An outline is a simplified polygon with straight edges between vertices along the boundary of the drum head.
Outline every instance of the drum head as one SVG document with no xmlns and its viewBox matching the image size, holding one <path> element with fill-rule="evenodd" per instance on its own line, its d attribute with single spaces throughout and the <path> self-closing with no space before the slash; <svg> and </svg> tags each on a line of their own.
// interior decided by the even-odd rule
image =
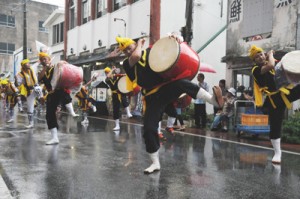
<svg viewBox="0 0 300 199">
<path fill-rule="evenodd" d="M 179 99 L 183 99 L 185 96 L 186 98 L 186 95 L 188 94 L 184 93 L 180 95 L 179 98 Z"/>
<path fill-rule="evenodd" d="M 118 89 L 121 93 L 126 94 L 130 92 L 132 92 L 127 89 L 126 79 L 126 76 L 124 76 L 120 78 L 118 82 Z"/>
<path fill-rule="evenodd" d="M 282 61 L 281 59 L 282 64 L 282 68 L 283 67 L 285 71 L 290 72 L 288 73 L 300 74 L 300 51 L 298 50 L 299 51 L 294 51 L 290 52 L 283 56 Z"/>
<path fill-rule="evenodd" d="M 158 72 L 158 73 L 166 71 L 172 67 L 176 62 L 179 56 L 180 51 L 180 47 L 178 43 L 174 38 L 164 37 L 156 42 L 151 49 L 149 56 L 149 63 L 150 67 L 154 72 Z"/>
</svg>

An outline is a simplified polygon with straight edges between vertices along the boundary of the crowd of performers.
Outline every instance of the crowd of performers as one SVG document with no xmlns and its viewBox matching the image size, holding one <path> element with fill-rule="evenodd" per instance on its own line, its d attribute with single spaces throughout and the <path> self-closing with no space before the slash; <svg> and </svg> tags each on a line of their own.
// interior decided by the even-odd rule
<svg viewBox="0 0 300 199">
<path fill-rule="evenodd" d="M 160 138 L 159 134 L 160 128 L 160 122 L 164 113 L 168 115 L 168 125 L 172 126 L 176 117 L 176 111 L 174 108 L 174 103 L 182 94 L 186 94 L 195 99 L 202 99 L 216 107 L 223 107 L 222 90 L 217 86 L 213 86 L 213 94 L 211 94 L 196 84 L 185 78 L 167 81 L 149 67 L 149 55 L 151 48 L 144 48 L 145 39 L 142 38 L 137 41 L 127 38 L 116 37 L 119 46 L 114 53 L 118 54 L 123 53 L 126 57 L 123 62 L 123 68 L 129 81 L 139 86 L 143 97 L 143 135 L 147 152 L 152 162 L 143 172 L 147 174 L 150 174 L 161 169 L 159 158 Z M 74 111 L 69 89 L 61 88 L 52 88 L 51 81 L 54 75 L 54 66 L 49 55 L 45 53 L 39 53 L 39 60 L 42 67 L 37 76 L 30 65 L 30 61 L 26 59 L 21 62 L 21 71 L 16 75 L 14 83 L 6 78 L 2 78 L 1 83 L 1 95 L 6 98 L 9 105 L 9 113 L 10 117 L 7 122 L 12 122 L 14 114 L 14 108 L 17 103 L 19 111 L 23 111 L 22 100 L 26 99 L 27 105 L 28 124 L 26 128 L 34 128 L 33 112 L 36 99 L 41 104 L 46 104 L 46 119 L 48 128 L 51 133 L 51 139 L 45 143 L 51 145 L 59 143 L 58 134 L 58 124 L 56 114 L 57 109 L 60 105 L 65 106 L 69 113 L 74 117 L 78 116 Z M 277 163 L 281 162 L 280 138 L 281 134 L 281 125 L 286 104 L 281 92 L 277 92 L 272 76 L 275 64 L 272 52 L 264 54 L 262 49 L 253 46 L 250 51 L 250 56 L 256 64 L 252 70 L 256 85 L 263 87 L 268 87 L 268 96 L 264 106 L 267 107 L 270 117 L 270 123 L 271 127 L 270 138 L 274 148 L 275 152 L 272 162 Z M 112 92 L 113 116 L 115 123 L 113 130 L 120 130 L 120 112 L 121 104 L 126 111 L 128 118 L 132 117 L 129 107 L 128 97 L 118 91 L 117 81 L 123 76 L 116 67 L 108 68 L 104 69 L 106 76 L 105 82 L 110 88 Z M 95 101 L 88 93 L 87 86 L 94 80 L 94 76 L 89 82 L 85 82 L 76 96 L 84 116 L 83 125 L 89 123 L 87 115 L 89 109 L 96 111 Z M 289 102 L 299 99 L 300 93 L 299 85 L 295 87 L 287 88 L 290 94 L 286 96 Z M 178 36 L 173 33 L 170 37 L 180 44 L 183 40 Z"/>
</svg>

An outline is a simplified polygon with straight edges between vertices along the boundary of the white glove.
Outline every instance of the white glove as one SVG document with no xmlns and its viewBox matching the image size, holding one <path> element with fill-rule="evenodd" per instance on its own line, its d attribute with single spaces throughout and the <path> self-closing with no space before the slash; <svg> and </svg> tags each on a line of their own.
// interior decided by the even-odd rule
<svg viewBox="0 0 300 199">
<path fill-rule="evenodd" d="M 38 98 L 43 97 L 42 89 L 39 85 L 35 85 L 37 86 L 34 86 L 34 91 L 38 97 Z"/>
</svg>

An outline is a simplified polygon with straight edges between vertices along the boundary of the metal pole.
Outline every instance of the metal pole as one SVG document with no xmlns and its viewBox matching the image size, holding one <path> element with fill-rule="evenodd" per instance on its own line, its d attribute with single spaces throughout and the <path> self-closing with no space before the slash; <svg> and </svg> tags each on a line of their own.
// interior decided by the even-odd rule
<svg viewBox="0 0 300 199">
<path fill-rule="evenodd" d="M 215 39 L 225 30 L 226 30 L 227 26 L 229 25 L 227 24 L 222 28 L 214 35 L 202 46 L 201 46 L 199 50 L 196 51 L 198 54 L 204 49 Z"/>
<path fill-rule="evenodd" d="M 23 59 L 27 59 L 27 26 L 26 11 L 27 13 L 26 6 L 27 0 L 24 0 L 23 9 L 24 16 L 23 20 L 24 18 L 23 23 Z"/>
</svg>

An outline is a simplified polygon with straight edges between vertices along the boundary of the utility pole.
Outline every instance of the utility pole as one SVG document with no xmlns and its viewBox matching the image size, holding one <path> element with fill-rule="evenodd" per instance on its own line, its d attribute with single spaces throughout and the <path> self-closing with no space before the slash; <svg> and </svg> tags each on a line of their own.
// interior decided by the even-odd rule
<svg viewBox="0 0 300 199">
<path fill-rule="evenodd" d="M 24 0 L 22 1 L 23 3 L 16 6 L 16 7 L 11 9 L 11 13 L 15 11 L 16 10 L 18 10 L 18 6 L 23 4 L 23 59 L 27 59 L 27 18 L 26 13 L 27 15 L 27 10 L 26 5 L 27 7 L 27 2 L 31 1 L 29 0 Z"/>
<path fill-rule="evenodd" d="M 26 6 L 27 0 L 24 0 L 23 9 L 23 15 L 24 13 L 23 18 L 23 59 L 27 59 L 27 22 L 26 11 L 27 13 Z"/>
</svg>

